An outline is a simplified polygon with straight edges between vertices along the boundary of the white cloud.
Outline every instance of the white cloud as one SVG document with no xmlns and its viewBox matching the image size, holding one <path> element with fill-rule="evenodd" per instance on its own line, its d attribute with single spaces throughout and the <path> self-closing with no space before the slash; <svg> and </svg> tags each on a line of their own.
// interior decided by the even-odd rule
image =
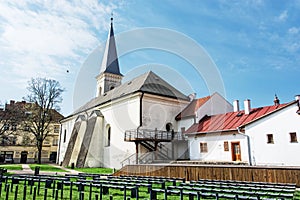
<svg viewBox="0 0 300 200">
<path fill-rule="evenodd" d="M 292 35 L 297 34 L 298 34 L 300 30 L 300 28 L 295 27 L 291 27 L 293 28 L 288 29 L 288 33 L 290 34 L 294 34 Z"/>
<path fill-rule="evenodd" d="M 280 13 L 280 14 L 277 18 L 278 21 L 283 22 L 287 20 L 288 16 L 288 12 L 289 11 L 285 10 L 284 11 Z"/>
<path fill-rule="evenodd" d="M 8 1 L 0 1 L 0 53 L 1 57 L 0 66 L 0 72 L 1 76 L 0 83 L 5 85 L 9 85 L 11 91 L 19 89 L 24 91 L 28 80 L 32 77 L 49 77 L 54 79 L 74 82 L 75 77 L 68 81 L 66 77 L 66 69 L 70 70 L 69 74 L 76 75 L 85 59 L 90 52 L 97 47 L 99 41 L 103 41 L 106 37 L 109 25 L 110 14 L 113 10 L 118 9 L 121 3 L 115 4 L 110 2 L 106 4 L 100 2 L 96 0 L 88 0 L 82 1 L 78 0 L 70 1 L 54 0 L 50 1 L 36 0 L 27 1 L 17 0 L 12 0 Z M 9 96 L 1 87 L 0 92 Z M 2 98 L 10 98 L 2 95 Z M 13 96 L 13 92 L 9 95 Z"/>
<path fill-rule="evenodd" d="M 75 1 L 71 2 L 58 0 L 56 1 L 30 1 L 30 3 L 26 1 L 15 1 L 4 3 L 0 3 L 1 22 L 0 27 L 1 33 L 0 46 L 0 53 L 8 55 L 6 59 L 2 60 L 2 65 L 8 65 L 14 69 L 23 70 L 20 68 L 30 65 L 30 68 L 35 68 L 34 73 L 45 71 L 46 65 L 60 64 L 61 60 L 68 59 L 74 59 L 83 61 L 87 54 L 97 46 L 99 39 L 96 35 L 100 31 L 107 31 L 108 20 L 111 12 L 116 6 L 112 4 L 104 5 L 95 0 L 83 1 L 85 2 Z M 15 62 L 23 60 L 19 65 Z M 12 63 L 8 58 L 15 59 Z"/>
</svg>

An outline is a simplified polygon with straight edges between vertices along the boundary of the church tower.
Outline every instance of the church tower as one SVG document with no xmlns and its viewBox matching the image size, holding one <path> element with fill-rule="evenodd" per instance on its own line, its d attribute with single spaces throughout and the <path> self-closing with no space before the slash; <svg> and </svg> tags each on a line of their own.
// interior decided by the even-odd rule
<svg viewBox="0 0 300 200">
<path fill-rule="evenodd" d="M 122 78 L 124 76 L 120 73 L 118 59 L 115 41 L 113 27 L 113 18 L 111 18 L 111 23 L 110 30 L 108 36 L 104 53 L 101 66 L 100 74 L 96 77 L 97 81 L 97 92 L 96 96 L 98 97 L 101 96 L 108 91 L 113 89 L 121 84 Z"/>
</svg>

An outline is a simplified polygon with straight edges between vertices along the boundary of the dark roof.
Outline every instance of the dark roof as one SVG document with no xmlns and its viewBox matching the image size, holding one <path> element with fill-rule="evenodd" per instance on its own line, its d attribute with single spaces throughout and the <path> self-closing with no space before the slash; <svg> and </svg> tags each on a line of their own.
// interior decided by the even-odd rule
<svg viewBox="0 0 300 200">
<path fill-rule="evenodd" d="M 142 92 L 161 96 L 166 97 L 188 101 L 189 98 L 176 89 L 157 75 L 151 71 L 141 75 L 109 91 L 103 95 L 98 97 L 94 98 L 78 109 L 72 114 L 69 117 L 89 109 L 123 97 L 137 92 Z"/>
<path fill-rule="evenodd" d="M 253 108 L 249 114 L 245 114 L 245 112 L 243 111 L 234 112 L 230 112 L 223 114 L 216 115 L 210 116 L 204 116 L 199 122 L 192 125 L 185 133 L 189 134 L 196 133 L 203 133 L 223 131 L 228 131 L 237 130 L 237 128 L 253 122 L 259 119 L 279 110 L 295 102 L 290 102 L 292 103 L 269 106 L 261 107 L 257 108 Z"/>
<path fill-rule="evenodd" d="M 1 109 L 0 112 L 0 120 L 4 120 L 11 119 L 14 117 L 24 120 L 26 119 L 26 117 L 25 113 L 27 112 L 31 112 L 39 109 L 39 106 L 35 103 L 28 102 L 24 101 L 16 102 L 12 100 L 11 100 L 9 104 L 5 104 L 5 109 Z M 65 117 L 56 110 L 54 109 L 50 109 L 48 114 L 52 115 L 51 116 L 51 121 L 54 122 L 58 122 Z"/>
<path fill-rule="evenodd" d="M 211 96 L 207 96 L 205 97 L 193 100 L 190 104 L 181 111 L 175 118 L 176 120 L 180 120 L 180 119 L 188 117 L 192 117 L 195 116 L 195 112 L 204 104 L 211 98 Z"/>
<path fill-rule="evenodd" d="M 105 52 L 103 56 L 103 59 L 102 68 L 104 68 L 104 71 L 102 72 L 109 73 L 123 76 L 120 72 L 118 59 L 116 45 L 115 40 L 113 27 L 113 23 L 111 21 L 111 25 L 109 35 L 106 46 Z"/>
</svg>

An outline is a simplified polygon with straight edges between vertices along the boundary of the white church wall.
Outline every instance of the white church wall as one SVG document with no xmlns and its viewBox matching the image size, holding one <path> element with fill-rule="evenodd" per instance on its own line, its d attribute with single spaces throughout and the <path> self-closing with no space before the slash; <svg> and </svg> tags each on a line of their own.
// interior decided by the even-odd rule
<svg viewBox="0 0 300 200">
<path fill-rule="evenodd" d="M 153 95 L 145 94 L 143 98 L 143 128 L 150 129 L 166 130 L 166 125 L 167 123 L 171 123 L 173 127 L 171 128 L 176 128 L 177 126 L 175 119 L 175 117 L 188 103 L 189 102 L 185 101 L 163 97 L 155 96 Z"/>
<path fill-rule="evenodd" d="M 107 131 L 105 127 L 110 126 L 111 128 L 111 135 L 110 146 L 105 146 L 104 143 L 103 154 L 105 155 L 103 159 L 103 166 L 108 167 L 121 168 L 121 162 L 126 158 L 131 155 L 135 153 L 135 144 L 131 142 L 124 142 L 124 135 L 126 130 L 136 129 L 139 125 L 140 99 L 138 94 L 125 98 L 123 98 L 118 101 L 114 101 L 114 103 L 101 108 L 101 111 L 103 115 L 105 120 L 104 125 L 104 131 Z"/>
<path fill-rule="evenodd" d="M 61 124 L 61 133 L 59 139 L 59 145 L 60 145 L 58 149 L 59 150 L 58 155 L 58 163 L 56 164 L 60 164 L 63 161 L 68 145 L 72 132 L 75 123 L 76 117 L 76 115 L 68 120 L 63 121 Z M 66 137 L 64 140 L 65 135 L 64 135 L 66 132 Z"/>
<path fill-rule="evenodd" d="M 232 161 L 232 154 L 231 143 L 234 142 L 240 142 L 241 160 L 241 161 L 246 162 L 248 162 L 248 151 L 247 140 L 245 136 L 237 134 L 233 134 L 235 133 L 233 132 L 229 134 L 225 134 L 209 133 L 205 136 L 189 136 L 189 144 L 190 158 L 191 160 L 212 161 L 224 161 L 228 162 Z M 201 153 L 200 150 L 200 143 L 207 143 L 207 153 Z M 224 142 L 228 142 L 228 151 L 225 151 L 224 146 Z"/>
<path fill-rule="evenodd" d="M 294 104 L 248 125 L 245 128 L 245 133 L 250 136 L 251 140 L 251 148 L 253 152 L 253 163 L 257 165 L 271 165 L 300 166 L 300 157 L 296 156 L 295 152 L 300 152 L 300 144 L 298 143 L 300 139 L 300 116 L 296 112 L 299 108 Z M 295 132 L 297 136 L 297 142 L 291 142 L 290 133 Z M 273 134 L 274 143 L 268 143 L 267 138 L 267 134 Z"/>
</svg>

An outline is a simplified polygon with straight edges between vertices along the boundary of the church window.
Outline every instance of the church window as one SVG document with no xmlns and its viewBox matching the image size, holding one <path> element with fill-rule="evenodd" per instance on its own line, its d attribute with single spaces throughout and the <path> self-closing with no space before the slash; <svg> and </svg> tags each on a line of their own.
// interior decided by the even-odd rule
<svg viewBox="0 0 300 200">
<path fill-rule="evenodd" d="M 166 130 L 167 132 L 171 131 L 172 127 L 172 124 L 171 123 L 167 123 L 166 126 Z"/>
<path fill-rule="evenodd" d="M 66 128 L 64 131 L 64 137 L 63 141 L 65 144 L 66 140 Z"/>
<path fill-rule="evenodd" d="M 290 132 L 290 142 L 293 143 L 297 143 L 297 137 L 296 132 Z"/>
<path fill-rule="evenodd" d="M 273 134 L 267 134 L 267 143 L 269 144 L 273 144 L 274 143 Z"/>
<path fill-rule="evenodd" d="M 112 90 L 116 87 L 112 86 L 111 85 L 110 90 Z"/>
<path fill-rule="evenodd" d="M 105 145 L 106 146 L 108 146 L 106 147 L 110 146 L 111 134 L 111 128 L 108 124 L 106 132 Z"/>
</svg>

